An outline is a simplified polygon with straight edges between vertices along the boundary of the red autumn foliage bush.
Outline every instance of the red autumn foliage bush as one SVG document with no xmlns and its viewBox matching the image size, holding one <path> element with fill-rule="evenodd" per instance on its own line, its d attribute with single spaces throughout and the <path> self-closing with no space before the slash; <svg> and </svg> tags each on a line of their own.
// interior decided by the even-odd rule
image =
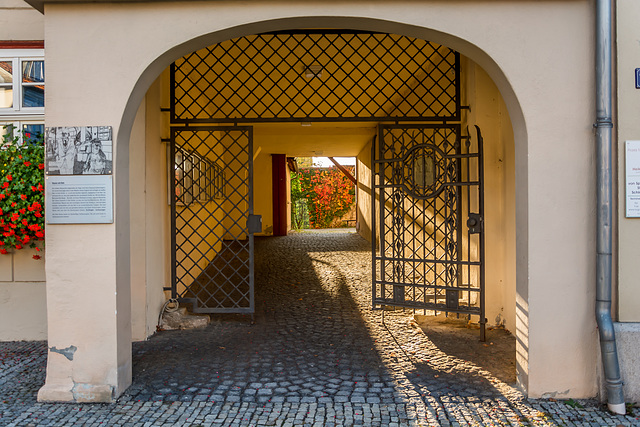
<svg viewBox="0 0 640 427">
<path fill-rule="evenodd" d="M 292 199 L 301 198 L 306 200 L 308 211 L 310 228 L 328 228 L 335 219 L 343 216 L 348 212 L 355 200 L 355 189 L 353 184 L 338 168 L 332 167 L 327 169 L 309 168 L 303 168 L 296 174 L 292 174 Z"/>
</svg>

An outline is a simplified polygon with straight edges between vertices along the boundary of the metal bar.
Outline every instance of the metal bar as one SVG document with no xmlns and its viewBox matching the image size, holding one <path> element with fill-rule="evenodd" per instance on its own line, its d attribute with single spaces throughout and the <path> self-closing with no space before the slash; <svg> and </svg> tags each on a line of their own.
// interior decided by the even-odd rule
<svg viewBox="0 0 640 427">
<path fill-rule="evenodd" d="M 455 120 L 461 120 L 461 85 L 458 83 L 453 86 L 455 86 L 456 94 L 455 98 L 456 108 Z M 461 70 L 460 59 L 460 54 L 457 52 L 455 52 L 455 82 L 460 82 L 460 74 Z"/>
<path fill-rule="evenodd" d="M 398 284 L 404 286 L 408 286 L 422 288 L 426 288 L 442 290 L 448 289 L 453 290 L 461 289 L 461 287 L 444 285 L 428 284 L 412 283 L 406 282 L 384 281 L 380 281 L 380 283 L 385 284 Z M 469 288 L 470 292 L 479 293 L 481 292 L 481 288 Z"/>
<path fill-rule="evenodd" d="M 370 187 L 371 197 L 371 242 L 372 264 L 372 309 L 376 306 L 374 302 L 376 298 L 377 290 L 377 273 L 376 242 L 376 224 L 375 209 L 376 205 L 375 184 L 375 179 L 376 173 L 374 159 L 375 161 L 376 136 L 373 137 L 371 149 L 371 166 L 370 179 L 371 183 Z"/>
<path fill-rule="evenodd" d="M 456 244 L 457 256 L 457 260 L 462 260 L 463 254 L 463 190 L 466 188 L 467 198 L 469 199 L 470 187 L 461 187 L 456 189 L 457 197 L 457 214 L 456 212 L 457 219 L 455 223 L 456 229 L 456 236 L 457 240 Z M 456 168 L 457 172 L 456 181 L 463 181 L 462 160 L 466 157 L 462 157 L 463 153 L 462 140 L 459 130 L 456 134 L 456 151 L 461 157 L 456 158 Z M 462 290 L 463 274 L 463 270 L 461 266 L 458 266 L 458 270 L 456 272 L 457 287 Z M 467 157 L 466 165 L 467 169 L 466 181 L 470 180 L 469 169 L 469 161 Z M 467 203 L 467 213 L 471 207 L 469 201 Z M 462 291 L 458 291 L 458 301 L 459 301 Z M 467 247 L 470 247 L 470 241 L 467 241 Z M 467 153 L 469 152 L 469 147 L 467 146 Z"/>
<path fill-rule="evenodd" d="M 385 191 L 382 187 L 379 192 L 379 211 L 380 216 L 379 221 L 380 226 L 379 237 L 379 252 L 382 258 L 386 257 L 385 251 L 386 251 L 384 238 L 386 229 L 384 217 L 385 211 Z M 379 125 L 378 150 L 378 158 L 384 158 L 384 147 L 385 143 L 384 134 L 384 127 Z M 386 171 L 384 165 L 378 165 L 378 179 L 380 184 L 384 184 Z M 381 281 L 386 280 L 386 264 L 384 258 L 380 264 L 380 277 Z M 381 294 L 383 297 L 386 293 L 385 285 L 381 285 Z"/>
<path fill-rule="evenodd" d="M 438 311 L 448 313 L 454 313 L 474 315 L 480 316 L 480 309 L 476 307 L 466 307 L 463 309 L 448 308 L 446 304 L 438 303 L 427 303 L 425 308 L 422 302 L 417 303 L 410 301 L 406 301 L 401 303 L 397 303 L 392 300 L 388 299 L 378 299 L 375 304 L 384 305 L 402 307 L 407 308 L 411 308 L 424 309 Z"/>
<path fill-rule="evenodd" d="M 471 262 L 471 232 L 467 226 L 467 260 Z M 471 187 L 467 187 L 467 213 L 471 213 Z M 467 127 L 465 142 L 466 147 L 468 152 L 470 151 L 470 144 L 471 142 L 469 132 Z M 467 269 L 467 283 L 471 284 L 471 270 L 470 265 Z M 468 159 L 467 164 L 467 180 L 470 180 L 470 162 Z M 469 290 L 467 292 L 467 298 L 470 303 L 471 300 L 471 294 Z"/>
<path fill-rule="evenodd" d="M 385 122 L 441 122 L 447 124 L 459 122 L 459 119 L 454 116 L 413 116 L 398 116 L 375 116 L 353 117 L 310 117 L 306 116 L 265 118 L 263 117 L 233 117 L 211 118 L 186 118 L 172 117 L 171 124 L 226 124 L 232 125 L 237 124 L 267 123 L 277 122 L 278 123 L 305 122 L 322 123 L 345 122 L 374 122 L 378 123 Z"/>
<path fill-rule="evenodd" d="M 461 159 L 470 158 L 476 158 L 480 156 L 476 153 L 472 153 L 474 154 L 461 154 L 447 155 L 442 157 L 445 159 L 456 159 L 463 158 Z M 389 158 L 385 160 L 377 160 L 376 163 L 402 162 L 403 160 L 402 158 L 398 158 L 394 157 L 395 158 Z"/>
<path fill-rule="evenodd" d="M 349 170 L 344 167 L 344 166 L 340 164 L 332 157 L 328 157 L 329 160 L 334 163 L 339 170 L 355 185 L 357 185 L 357 181 L 349 171 Z"/>
<path fill-rule="evenodd" d="M 177 298 L 177 258 L 176 253 L 177 249 L 176 242 L 176 205 L 177 201 L 176 188 L 176 180 L 174 164 L 175 164 L 175 137 L 176 135 L 174 130 L 171 131 L 170 152 L 170 157 L 168 160 L 170 163 L 169 173 L 173 175 L 170 178 L 170 192 L 171 214 L 171 284 L 171 298 Z"/>
<path fill-rule="evenodd" d="M 170 108 L 169 106 L 170 112 L 170 120 L 177 116 L 175 110 L 176 95 L 175 92 L 175 77 L 176 65 L 174 61 L 170 66 Z"/>
<path fill-rule="evenodd" d="M 382 32 L 376 31 L 371 31 L 343 29 L 296 29 L 294 30 L 289 30 L 273 31 L 269 32 L 259 33 L 259 35 L 333 35 L 352 34 L 357 35 L 361 34 L 366 35 L 388 35 L 389 33 Z"/>
<path fill-rule="evenodd" d="M 484 175 L 483 152 L 483 148 L 484 144 L 480 129 L 476 124 L 478 151 L 481 155 L 478 159 L 478 178 L 480 182 L 478 199 L 479 201 L 479 209 L 480 217 L 483 222 L 481 230 L 479 234 L 479 241 L 480 245 L 479 252 L 480 259 L 484 261 L 485 243 L 484 205 Z M 482 342 L 486 341 L 485 328 L 486 330 L 485 295 L 485 265 L 483 261 L 480 265 L 480 303 L 481 313 L 480 317 L 481 337 Z"/>
<path fill-rule="evenodd" d="M 481 261 L 447 260 L 449 261 L 438 259 L 425 259 L 417 260 L 419 262 L 426 263 L 437 263 L 451 265 L 476 266 L 481 266 Z M 387 257 L 386 260 L 396 261 L 409 262 L 416 261 L 416 259 L 411 258 L 395 257 Z M 380 257 L 376 257 L 377 260 L 381 259 Z"/>
<path fill-rule="evenodd" d="M 248 159 L 248 186 L 249 210 L 249 215 L 253 215 L 254 211 L 253 177 L 253 127 L 249 127 L 246 129 L 248 140 L 248 147 L 247 151 Z M 249 232 L 248 225 L 246 225 L 249 242 L 249 277 L 250 299 L 249 313 L 255 313 L 255 301 L 254 288 L 255 284 L 254 263 L 254 234 Z"/>
<path fill-rule="evenodd" d="M 626 410 L 617 352 L 614 327 L 611 312 L 612 212 L 612 131 L 613 127 L 612 114 L 612 10 L 611 0 L 597 0 L 596 5 L 596 121 L 597 207 L 597 252 L 596 275 L 596 318 L 598 326 L 609 410 L 618 414 L 625 414 Z"/>
</svg>

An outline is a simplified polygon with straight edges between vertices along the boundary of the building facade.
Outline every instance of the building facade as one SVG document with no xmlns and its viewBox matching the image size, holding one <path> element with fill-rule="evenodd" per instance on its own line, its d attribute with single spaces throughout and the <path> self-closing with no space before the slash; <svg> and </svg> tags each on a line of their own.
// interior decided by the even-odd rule
<svg viewBox="0 0 640 427">
<path fill-rule="evenodd" d="M 392 110 L 370 113 L 367 120 L 352 120 L 354 103 L 386 93 L 400 75 L 419 82 L 440 72 L 441 61 L 414 67 L 414 54 L 403 56 L 397 51 L 403 40 L 427 41 L 455 53 L 458 114 L 438 123 L 455 124 L 467 137 L 466 128 L 481 127 L 484 138 L 484 160 L 486 316 L 489 325 L 505 325 L 517 338 L 518 386 L 531 397 L 592 397 L 600 394 L 601 375 L 596 322 L 596 172 L 593 125 L 596 120 L 595 1 L 519 2 L 340 2 L 328 7 L 326 2 L 57 2 L 3 0 L 9 25 L 0 26 L 0 61 L 19 69 L 43 59 L 46 64 L 45 127 L 111 127 L 112 143 L 109 192 L 112 198 L 113 221 L 80 224 L 49 223 L 47 227 L 46 270 L 47 337 L 50 348 L 75 349 L 73 358 L 50 351 L 45 385 L 38 396 L 43 401 L 112 401 L 131 383 L 131 342 L 152 335 L 158 315 L 178 268 L 189 269 L 174 251 L 172 237 L 180 221 L 197 222 L 202 229 L 231 228 L 213 213 L 201 222 L 196 212 L 176 219 L 177 212 L 188 212 L 190 203 L 170 205 L 166 198 L 177 190 L 171 176 L 186 163 L 176 164 L 176 138 L 181 126 L 245 126 L 253 137 L 246 163 L 253 166 L 253 180 L 245 192 L 253 194 L 252 213 L 263 215 L 261 233 L 273 233 L 272 155 L 305 156 L 322 151 L 325 155 L 358 157 L 359 194 L 371 194 L 371 148 L 380 123 L 394 125 Z M 248 88 L 233 82 L 217 88 L 212 80 L 197 81 L 179 97 L 179 65 L 200 57 L 201 77 L 222 64 L 230 71 L 236 66 L 215 55 L 216 49 L 245 58 L 246 82 L 264 73 L 273 81 L 290 81 L 289 87 L 325 72 L 323 82 L 340 72 L 319 61 L 270 63 L 274 45 L 256 45 L 256 38 L 317 34 L 341 35 L 383 34 L 396 36 L 394 45 L 378 45 L 402 66 L 391 75 L 380 74 L 374 79 L 360 64 L 338 79 L 374 82 L 357 95 L 335 89 L 317 99 L 307 95 L 311 110 L 304 110 L 304 88 L 286 96 L 303 111 L 282 108 L 284 116 L 264 107 L 265 87 Z M 620 155 L 612 167 L 617 193 L 614 241 L 614 315 L 625 394 L 640 397 L 640 379 L 634 376 L 640 317 L 640 291 L 635 280 L 637 219 L 626 216 L 625 142 L 640 138 L 636 119 L 640 93 L 634 87 L 634 72 L 640 62 L 636 24 L 640 8 L 633 0 L 619 0 L 613 5 L 616 22 L 615 136 L 612 148 Z M 43 86 L 14 75 L 1 83 L 5 101 L 0 121 L 24 126 L 42 124 L 43 105 L 31 106 L 21 96 Z M 402 93 L 407 103 L 413 97 L 435 106 L 447 93 L 440 82 Z M 371 240 L 374 226 L 366 196 L 359 199 L 359 233 Z M 190 154 L 190 172 L 197 160 L 204 179 L 218 169 L 194 148 Z M 21 294 L 15 272 L 1 284 L 13 300 L 35 298 Z M 195 114 L 185 122 L 179 112 L 197 105 L 208 121 Z M 412 118 L 409 109 L 397 121 L 407 125 L 425 118 L 424 112 Z M 331 107 L 349 105 L 331 117 Z M 239 178 L 234 190 L 250 182 Z M 214 243 L 206 243 L 213 252 L 222 250 Z M 341 54 L 354 46 L 341 46 Z M 7 103 L 10 86 L 13 102 Z"/>
</svg>

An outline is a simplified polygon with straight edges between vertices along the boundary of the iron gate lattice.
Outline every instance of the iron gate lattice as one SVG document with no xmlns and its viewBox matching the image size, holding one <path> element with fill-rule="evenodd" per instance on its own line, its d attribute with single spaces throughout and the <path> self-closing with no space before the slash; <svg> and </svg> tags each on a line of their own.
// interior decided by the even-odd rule
<svg viewBox="0 0 640 427">
<path fill-rule="evenodd" d="M 377 254 L 373 238 L 373 306 L 394 306 L 479 316 L 483 341 L 485 324 L 484 285 L 483 175 L 482 138 L 478 128 L 476 141 L 472 144 L 471 137 L 462 137 L 460 125 L 454 124 L 420 125 L 380 125 L 377 141 L 372 148 L 372 162 L 374 169 L 372 175 L 372 206 L 377 206 L 379 218 L 373 208 L 372 224 L 379 227 L 379 250 Z"/>
<path fill-rule="evenodd" d="M 252 184 L 253 178 L 252 128 L 247 126 L 190 127 L 172 128 L 169 160 L 175 176 L 171 181 L 172 239 L 172 297 L 192 305 L 194 313 L 254 313 L 253 234 L 256 230 L 254 225 Z"/>
<path fill-rule="evenodd" d="M 460 55 L 451 49 L 428 41 L 390 34 L 331 30 L 310 30 L 290 32 L 268 33 L 227 40 L 192 53 L 174 62 L 171 68 L 171 119 L 173 123 L 238 123 L 276 121 L 305 121 L 460 120 Z"/>
</svg>

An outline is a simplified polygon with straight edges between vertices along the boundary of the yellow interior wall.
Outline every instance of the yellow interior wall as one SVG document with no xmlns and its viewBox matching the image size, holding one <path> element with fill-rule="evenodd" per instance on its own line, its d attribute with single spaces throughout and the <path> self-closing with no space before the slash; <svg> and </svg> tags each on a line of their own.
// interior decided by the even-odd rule
<svg viewBox="0 0 640 427">
<path fill-rule="evenodd" d="M 356 158 L 357 197 L 357 223 L 356 227 L 359 234 L 367 240 L 371 240 L 372 223 L 371 218 L 371 148 L 372 142 L 368 142 L 358 154 Z M 376 233 L 375 240 L 377 245 L 379 241 L 379 227 L 376 227 Z M 376 201 L 379 199 L 376 196 Z"/>
<path fill-rule="evenodd" d="M 255 233 L 258 235 L 273 235 L 273 229 L 272 174 L 271 154 L 262 149 L 260 144 L 256 144 L 254 140 L 254 153 L 256 153 L 254 160 L 254 185 L 253 189 L 254 195 L 254 214 L 262 216 L 262 233 Z M 260 148 L 258 152 L 256 146 Z"/>
</svg>

